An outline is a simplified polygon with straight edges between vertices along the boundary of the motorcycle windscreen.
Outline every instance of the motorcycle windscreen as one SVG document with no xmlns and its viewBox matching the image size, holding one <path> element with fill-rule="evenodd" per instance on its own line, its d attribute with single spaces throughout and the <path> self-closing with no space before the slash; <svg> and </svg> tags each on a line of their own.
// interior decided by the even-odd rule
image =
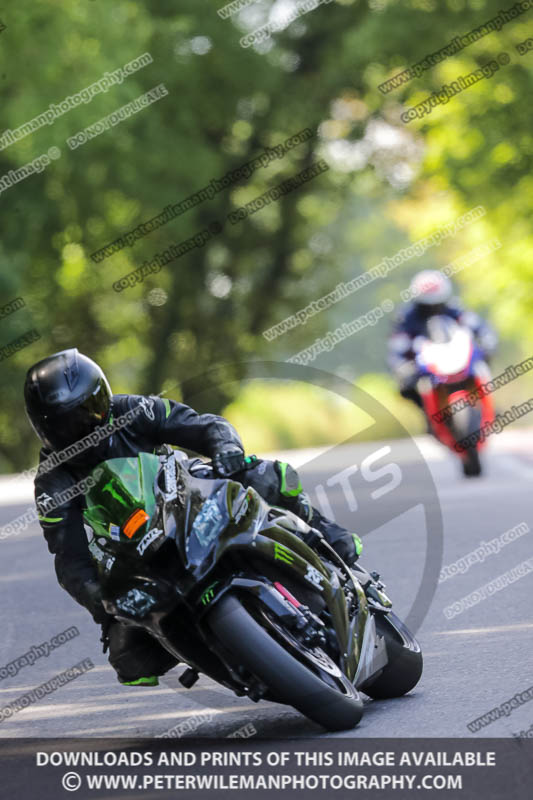
<svg viewBox="0 0 533 800">
<path fill-rule="evenodd" d="M 86 494 L 87 507 L 84 513 L 84 519 L 97 535 L 119 541 L 139 541 L 149 528 L 156 511 L 155 482 L 160 466 L 159 456 L 147 453 L 142 453 L 135 457 L 110 459 L 97 466 L 91 474 L 94 484 Z"/>
<path fill-rule="evenodd" d="M 464 377 L 463 373 L 467 371 L 471 361 L 473 350 L 473 340 L 471 332 L 465 327 L 460 325 L 454 320 L 444 316 L 437 316 L 428 322 L 428 339 L 423 339 L 419 345 L 418 363 L 435 376 L 457 380 Z"/>
<path fill-rule="evenodd" d="M 227 481 L 208 498 L 192 495 L 189 523 L 189 529 L 185 549 L 188 566 L 196 566 L 201 564 L 213 550 L 220 534 L 230 522 L 230 516 L 228 506 L 228 486 L 231 482 Z"/>
</svg>

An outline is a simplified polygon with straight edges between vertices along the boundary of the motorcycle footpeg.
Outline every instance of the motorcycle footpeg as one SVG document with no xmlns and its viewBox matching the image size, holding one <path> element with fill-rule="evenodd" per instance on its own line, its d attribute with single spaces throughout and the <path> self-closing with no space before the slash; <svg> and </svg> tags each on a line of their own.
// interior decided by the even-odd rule
<svg viewBox="0 0 533 800">
<path fill-rule="evenodd" d="M 191 668 L 187 668 L 179 678 L 179 682 L 186 688 L 188 689 L 192 687 L 196 683 L 199 678 L 199 674 L 197 670 Z"/>
</svg>

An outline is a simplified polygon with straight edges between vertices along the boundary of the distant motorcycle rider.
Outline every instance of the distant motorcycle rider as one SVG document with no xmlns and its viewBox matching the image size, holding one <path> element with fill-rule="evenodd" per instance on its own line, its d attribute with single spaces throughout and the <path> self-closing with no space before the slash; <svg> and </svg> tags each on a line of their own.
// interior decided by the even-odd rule
<svg viewBox="0 0 533 800">
<path fill-rule="evenodd" d="M 286 462 L 259 460 L 254 456 L 246 457 L 239 435 L 228 421 L 214 414 L 199 414 L 187 405 L 157 396 L 113 395 L 104 373 L 94 361 L 72 348 L 54 354 L 38 362 L 28 370 L 24 390 L 26 410 L 31 424 L 43 444 L 35 484 L 35 498 L 40 521 L 49 550 L 55 557 L 55 570 L 60 585 L 104 627 L 103 639 L 110 649 L 109 659 L 121 682 L 130 685 L 157 685 L 157 678 L 178 662 L 145 631 L 122 624 L 107 615 L 102 605 L 96 568 L 90 554 L 83 521 L 84 497 L 79 487 L 97 464 L 107 459 L 134 456 L 141 452 L 156 452 L 164 445 L 174 445 L 211 459 L 216 477 L 232 477 L 247 487 L 251 486 L 269 503 L 287 508 L 319 530 L 347 563 L 354 564 L 362 548 L 359 538 L 324 517 L 312 507 L 297 472 Z"/>
<path fill-rule="evenodd" d="M 414 342 L 417 337 L 426 335 L 428 322 L 435 315 L 447 316 L 470 329 L 484 354 L 485 359 L 489 360 L 496 348 L 498 341 L 497 335 L 490 325 L 474 312 L 463 308 L 457 299 L 452 297 L 453 289 L 449 278 L 438 271 L 424 270 L 415 275 L 409 287 L 408 294 L 411 300 L 397 315 L 388 342 L 388 363 L 399 385 L 401 395 L 422 407 L 422 400 L 416 387 L 419 375 L 415 360 Z"/>
</svg>

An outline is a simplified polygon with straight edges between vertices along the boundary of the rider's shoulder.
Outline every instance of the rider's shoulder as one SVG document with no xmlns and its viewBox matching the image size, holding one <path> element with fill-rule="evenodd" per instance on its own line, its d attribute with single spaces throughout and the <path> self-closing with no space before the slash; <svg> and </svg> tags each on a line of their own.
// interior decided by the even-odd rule
<svg viewBox="0 0 533 800">
<path fill-rule="evenodd" d="M 417 308 L 414 302 L 410 302 L 401 307 L 400 307 L 396 313 L 395 318 L 395 324 L 398 326 L 402 326 L 408 324 L 412 320 L 416 318 L 417 314 Z"/>
<path fill-rule="evenodd" d="M 155 395 L 123 394 L 119 395 L 113 395 L 113 415 L 115 419 L 125 414 L 130 414 L 132 418 L 132 422 L 136 419 L 143 422 L 156 420 L 161 402 L 161 398 Z"/>
<path fill-rule="evenodd" d="M 465 313 L 465 308 L 459 298 L 453 297 L 446 305 L 446 310 L 450 316 L 457 318 Z"/>
<path fill-rule="evenodd" d="M 125 413 L 133 408 L 137 405 L 136 401 L 137 395 L 125 394 L 114 394 L 112 398 L 112 407 L 113 415 L 115 418 L 121 414 Z"/>
<path fill-rule="evenodd" d="M 42 447 L 40 452 L 39 461 L 39 465 L 34 477 L 34 487 L 36 495 L 43 492 L 57 491 L 61 489 L 67 488 L 76 482 L 76 478 L 69 468 L 67 463 L 62 461 L 55 453 Z"/>
</svg>

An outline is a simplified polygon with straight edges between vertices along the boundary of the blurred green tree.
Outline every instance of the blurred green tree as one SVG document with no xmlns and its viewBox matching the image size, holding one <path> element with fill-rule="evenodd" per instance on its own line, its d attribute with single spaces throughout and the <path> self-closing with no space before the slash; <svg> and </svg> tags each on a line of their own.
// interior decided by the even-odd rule
<svg viewBox="0 0 533 800">
<path fill-rule="evenodd" d="M 385 96 L 377 88 L 382 81 L 499 13 L 501 0 L 340 0 L 317 7 L 259 46 L 241 48 L 239 37 L 265 23 L 280 7 L 271 0 L 260 0 L 229 21 L 215 13 L 223 0 L 152 0 L 141 5 L 130 0 L 44 3 L 19 0 L 16 13 L 6 12 L 1 40 L 4 130 L 15 128 L 148 51 L 154 62 L 0 152 L 0 177 L 58 146 L 62 155 L 44 170 L 1 192 L 0 290 L 3 304 L 21 295 L 27 307 L 0 320 L 0 346 L 33 327 L 40 333 L 40 340 L 1 363 L 0 470 L 20 469 L 36 458 L 37 444 L 21 411 L 21 389 L 28 364 L 54 351 L 74 345 L 103 364 L 116 392 L 167 392 L 186 401 L 197 395 L 192 381 L 184 394 L 179 384 L 216 364 L 226 364 L 226 382 L 199 402 L 218 412 L 228 403 L 253 358 L 285 359 L 331 328 L 359 315 L 389 296 L 398 303 L 400 290 L 416 268 L 443 265 L 482 241 L 499 236 L 503 248 L 459 275 L 468 301 L 490 311 L 508 340 L 523 348 L 531 331 L 532 236 L 530 227 L 533 138 L 527 101 L 533 67 L 533 52 L 519 57 L 515 45 L 527 38 L 530 15 L 524 15 Z M 271 343 L 261 333 L 299 308 L 480 203 L 487 209 L 483 220 L 421 259 L 416 259 Z M 89 255 L 148 219 L 307 127 L 314 136 L 237 185 L 221 192 L 98 264 Z M 355 376 L 382 369 L 387 322 L 344 342 L 316 365 Z M 511 63 L 418 121 L 404 125 L 399 114 L 448 82 L 503 53 L 508 52 Z M 224 224 L 220 234 L 133 287 L 117 294 L 111 284 L 173 243 L 178 243 L 214 222 Z M 325 157 L 331 169 L 234 226 L 226 215 L 318 160 Z M 67 139 L 162 82 L 169 95 L 72 151 Z"/>
</svg>

